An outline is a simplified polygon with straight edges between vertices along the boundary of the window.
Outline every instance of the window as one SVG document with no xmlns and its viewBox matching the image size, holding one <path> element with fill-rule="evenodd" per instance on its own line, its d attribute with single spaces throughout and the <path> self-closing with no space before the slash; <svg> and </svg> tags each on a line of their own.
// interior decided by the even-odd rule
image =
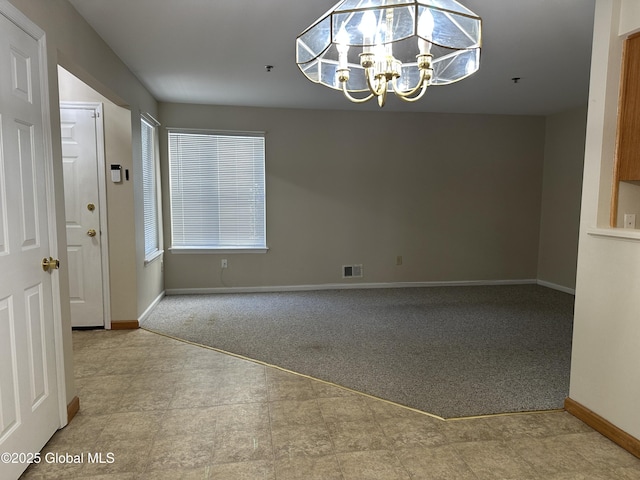
<svg viewBox="0 0 640 480">
<path fill-rule="evenodd" d="M 205 250 L 266 251 L 265 206 L 265 139 L 263 133 L 207 132 L 169 129 L 169 154 L 172 242 L 172 251 L 192 251 Z"/>
<path fill-rule="evenodd" d="M 159 123 L 145 113 L 141 118 L 142 167 L 143 175 L 144 221 L 145 263 L 148 263 L 161 254 L 160 241 L 159 199 L 158 190 L 159 181 L 157 156 L 156 155 L 156 134 Z"/>
</svg>

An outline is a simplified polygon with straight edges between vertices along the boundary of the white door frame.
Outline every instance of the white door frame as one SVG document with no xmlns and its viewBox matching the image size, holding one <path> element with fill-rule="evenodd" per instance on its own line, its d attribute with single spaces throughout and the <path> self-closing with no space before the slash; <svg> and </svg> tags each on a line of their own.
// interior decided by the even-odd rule
<svg viewBox="0 0 640 480">
<path fill-rule="evenodd" d="M 96 116 L 96 146 L 98 178 L 98 197 L 100 217 L 100 233 L 102 280 L 103 312 L 104 324 L 104 329 L 111 329 L 110 291 L 108 234 L 106 184 L 106 172 L 104 125 L 103 108 L 103 104 L 99 102 L 81 102 L 65 101 L 60 103 L 60 108 L 79 109 L 86 109 L 93 110 Z"/>
<path fill-rule="evenodd" d="M 50 250 L 55 258 L 59 258 L 59 247 L 57 239 L 57 214 L 55 206 L 55 193 L 52 139 L 52 130 L 50 109 L 46 38 L 45 32 L 32 22 L 27 16 L 6 0 L 0 0 L 0 13 L 6 17 L 35 39 L 38 44 L 40 67 L 40 87 L 42 91 L 43 136 L 44 142 L 43 149 L 46 178 L 46 194 L 48 205 L 54 206 L 48 216 L 48 227 Z M 53 324 L 58 393 L 58 408 L 61 427 L 67 424 L 67 403 L 62 321 L 61 304 L 60 278 L 59 273 L 51 275 L 52 291 Z"/>
</svg>

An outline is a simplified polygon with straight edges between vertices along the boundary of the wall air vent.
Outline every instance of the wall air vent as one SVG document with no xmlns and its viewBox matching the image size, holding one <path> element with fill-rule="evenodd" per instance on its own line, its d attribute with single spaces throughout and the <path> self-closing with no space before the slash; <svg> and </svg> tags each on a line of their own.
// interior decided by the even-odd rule
<svg viewBox="0 0 640 480">
<path fill-rule="evenodd" d="M 363 267 L 360 263 L 360 265 L 344 265 L 342 268 L 343 278 L 359 278 L 363 277 Z"/>
</svg>

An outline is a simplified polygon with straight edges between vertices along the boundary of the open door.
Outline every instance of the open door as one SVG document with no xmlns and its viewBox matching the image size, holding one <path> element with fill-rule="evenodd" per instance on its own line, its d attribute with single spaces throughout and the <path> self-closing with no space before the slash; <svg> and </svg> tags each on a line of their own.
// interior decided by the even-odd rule
<svg viewBox="0 0 640 480">
<path fill-rule="evenodd" d="M 56 335 L 61 315 L 58 301 L 54 301 L 58 285 L 55 237 L 56 215 L 53 199 L 52 163 L 47 134 L 50 128 L 47 111 L 46 59 L 42 33 L 31 22 L 12 6 L 0 0 L 0 452 L 19 453 L 38 452 L 61 425 L 61 404 L 59 379 L 62 366 L 57 364 Z M 0 464 L 0 479 L 16 479 L 28 466 L 29 458 L 5 457 Z"/>
</svg>

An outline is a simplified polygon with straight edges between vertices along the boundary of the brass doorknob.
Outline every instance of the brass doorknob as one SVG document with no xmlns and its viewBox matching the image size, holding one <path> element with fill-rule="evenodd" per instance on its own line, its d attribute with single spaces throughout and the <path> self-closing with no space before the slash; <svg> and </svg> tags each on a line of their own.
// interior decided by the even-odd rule
<svg viewBox="0 0 640 480">
<path fill-rule="evenodd" d="M 87 231 L 87 235 L 91 237 L 95 237 L 97 233 L 96 230 L 92 229 L 90 229 Z"/>
<path fill-rule="evenodd" d="M 42 260 L 41 264 L 44 271 L 54 270 L 59 269 L 60 263 L 58 259 L 53 259 L 52 257 L 46 258 L 46 257 Z"/>
</svg>

